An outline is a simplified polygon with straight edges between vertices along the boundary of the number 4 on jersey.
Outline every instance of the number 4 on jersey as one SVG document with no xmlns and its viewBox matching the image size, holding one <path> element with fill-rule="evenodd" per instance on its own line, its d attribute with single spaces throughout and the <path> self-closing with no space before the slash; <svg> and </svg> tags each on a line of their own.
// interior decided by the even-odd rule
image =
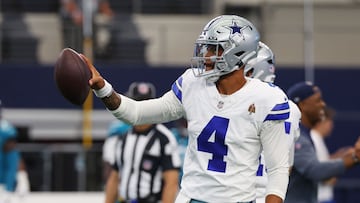
<svg viewBox="0 0 360 203">
<path fill-rule="evenodd" d="M 226 163 L 224 160 L 224 156 L 226 156 L 228 152 L 228 148 L 225 142 L 226 133 L 228 128 L 229 119 L 216 116 L 214 116 L 208 123 L 197 138 L 197 143 L 198 151 L 206 152 L 212 154 L 212 159 L 209 160 L 207 170 L 219 172 L 225 173 L 226 169 Z M 210 139 L 214 133 L 214 139 Z"/>
</svg>

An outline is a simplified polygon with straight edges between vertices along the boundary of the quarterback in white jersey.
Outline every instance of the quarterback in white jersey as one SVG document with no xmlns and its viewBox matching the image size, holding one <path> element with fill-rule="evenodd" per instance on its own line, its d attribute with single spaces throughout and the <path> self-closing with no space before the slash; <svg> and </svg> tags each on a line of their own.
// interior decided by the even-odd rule
<svg viewBox="0 0 360 203">
<path fill-rule="evenodd" d="M 259 45 L 257 57 L 249 60 L 245 67 L 245 76 L 260 79 L 261 81 L 273 84 L 275 79 L 275 58 L 272 50 L 265 44 L 259 41 Z M 295 141 L 299 138 L 300 134 L 300 130 L 299 126 L 301 115 L 300 111 L 296 104 L 289 100 L 290 113 L 290 117 L 284 123 L 285 127 L 285 131 L 287 135 L 287 141 L 289 149 L 289 165 L 292 166 L 294 161 L 294 147 Z M 266 194 L 266 187 L 268 183 L 267 171 L 263 153 L 262 152 L 259 159 L 260 163 L 258 168 L 256 180 L 256 203 L 264 203 Z"/>
<path fill-rule="evenodd" d="M 287 145 L 283 144 L 286 135 L 284 122 L 289 116 L 289 106 L 287 97 L 281 89 L 271 84 L 264 83 L 256 79 L 244 78 L 244 64 L 256 55 L 260 35 L 254 25 L 242 17 L 231 15 L 224 15 L 212 19 L 204 28 L 195 44 L 194 56 L 192 60 L 192 68 L 185 71 L 174 83 L 171 89 L 160 98 L 143 101 L 135 101 L 116 93 L 85 56 L 82 56 L 87 63 L 92 73 L 89 84 L 97 97 L 101 98 L 108 110 L 117 118 L 134 125 L 149 123 L 161 123 L 185 117 L 188 123 L 189 142 L 183 167 L 184 173 L 176 203 L 192 203 L 196 202 L 207 203 L 233 203 L 237 202 L 246 203 L 254 202 L 256 197 L 255 190 L 255 183 L 256 173 L 259 163 L 260 151 L 264 152 L 268 175 L 268 181 L 266 203 L 280 203 L 284 200 L 288 184 L 289 156 Z"/>
<path fill-rule="evenodd" d="M 259 151 L 262 143 L 264 148 L 273 149 L 267 154 L 273 158 L 268 160 L 271 167 L 278 161 L 287 161 L 282 150 L 274 150 L 275 146 L 282 148 L 285 137 L 275 135 L 276 133 L 284 134 L 284 126 L 276 127 L 277 130 L 265 126 L 273 124 L 265 121 L 283 120 L 288 114 L 288 104 L 285 95 L 277 88 L 257 80 L 249 79 L 241 90 L 231 95 L 220 95 L 216 90 L 215 85 L 208 85 L 206 81 L 195 78 L 189 69 L 177 80 L 172 89 L 184 108 L 188 122 L 189 143 L 184 162 L 184 175 L 182 181 L 182 191 L 186 196 L 208 202 L 242 202 L 253 199 L 255 173 L 258 166 Z M 227 187 L 213 187 L 220 184 Z"/>
</svg>

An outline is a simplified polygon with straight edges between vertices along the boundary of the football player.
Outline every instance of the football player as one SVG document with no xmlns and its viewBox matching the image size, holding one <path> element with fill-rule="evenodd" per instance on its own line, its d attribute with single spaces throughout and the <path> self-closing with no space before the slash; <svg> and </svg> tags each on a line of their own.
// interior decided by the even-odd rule
<svg viewBox="0 0 360 203">
<path fill-rule="evenodd" d="M 257 57 L 249 60 L 244 69 L 245 76 L 258 79 L 264 82 L 273 84 L 276 77 L 275 72 L 275 57 L 271 49 L 267 45 L 260 41 L 258 50 Z M 285 122 L 286 138 L 289 148 L 289 165 L 292 166 L 294 161 L 294 145 L 295 141 L 299 138 L 300 134 L 300 130 L 299 126 L 301 115 L 300 111 L 296 104 L 289 100 L 290 113 L 290 117 Z M 259 158 L 260 164 L 257 172 L 256 183 L 256 192 L 257 194 L 256 203 L 264 203 L 266 194 L 266 187 L 268 183 L 267 176 L 266 167 L 263 155 L 263 152 Z"/>
<path fill-rule="evenodd" d="M 191 68 L 187 69 L 173 84 L 170 90 L 160 98 L 143 101 L 135 101 L 115 92 L 112 87 L 100 74 L 87 58 L 83 55 L 92 73 L 89 84 L 97 97 L 101 98 L 107 109 L 117 118 L 135 125 L 146 123 L 158 123 L 172 121 L 185 116 L 188 124 L 189 142 L 184 161 L 184 172 L 181 184 L 181 188 L 175 203 L 216 202 L 224 202 L 228 203 L 237 202 L 255 202 L 255 179 L 261 150 L 263 150 L 268 172 L 268 181 L 266 203 L 281 203 L 284 199 L 288 183 L 289 157 L 288 148 L 283 142 L 285 135 L 285 121 L 289 116 L 289 108 L 287 96 L 281 89 L 271 84 L 264 83 L 256 79 L 244 78 L 244 66 L 251 58 L 256 57 L 257 49 L 260 36 L 255 26 L 244 18 L 233 15 L 222 15 L 211 20 L 204 28 L 195 43 L 194 55 L 191 61 Z"/>
<path fill-rule="evenodd" d="M 0 202 L 9 202 L 16 197 L 24 197 L 30 190 L 28 175 L 25 166 L 24 160 L 22 159 L 19 151 L 16 147 L 17 142 L 16 140 L 18 132 L 16 128 L 9 122 L 2 117 L 2 111 L 3 105 L 0 99 Z"/>
</svg>

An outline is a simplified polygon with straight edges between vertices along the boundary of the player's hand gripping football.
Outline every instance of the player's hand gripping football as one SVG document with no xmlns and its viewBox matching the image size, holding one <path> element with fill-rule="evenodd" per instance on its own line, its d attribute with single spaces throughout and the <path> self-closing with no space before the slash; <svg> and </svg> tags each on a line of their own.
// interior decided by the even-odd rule
<svg viewBox="0 0 360 203">
<path fill-rule="evenodd" d="M 92 76 L 90 80 L 89 79 L 89 84 L 92 89 L 98 90 L 104 87 L 105 83 L 104 79 L 96 69 L 90 61 L 85 55 L 81 54 L 80 55 L 86 63 L 92 74 Z"/>
<path fill-rule="evenodd" d="M 93 89 L 95 90 L 95 95 L 100 98 L 101 98 L 106 107 L 110 110 L 114 110 L 118 108 L 121 102 L 121 99 L 119 95 L 114 91 L 113 90 L 111 85 L 105 81 L 105 80 L 96 69 L 87 57 L 82 54 L 80 54 L 80 55 L 86 63 L 92 75 L 91 79 L 89 81 L 89 86 Z M 101 94 L 96 95 L 96 90 L 100 90 L 98 91 L 104 90 L 103 93 L 108 92 L 106 94 L 101 96 Z"/>
</svg>

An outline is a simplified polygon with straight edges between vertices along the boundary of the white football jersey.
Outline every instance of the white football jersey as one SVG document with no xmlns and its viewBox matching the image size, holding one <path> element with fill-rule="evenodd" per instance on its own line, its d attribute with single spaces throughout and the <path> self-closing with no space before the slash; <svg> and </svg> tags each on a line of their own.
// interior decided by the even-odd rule
<svg viewBox="0 0 360 203">
<path fill-rule="evenodd" d="M 289 106 L 287 97 L 281 89 L 274 85 L 262 82 L 260 80 L 247 78 L 247 83 L 238 91 L 230 95 L 220 95 L 214 83 L 208 84 L 204 78 L 194 76 L 190 68 L 174 82 L 171 90 L 159 98 L 142 101 L 135 101 L 121 95 L 121 104 L 118 109 L 110 111 L 114 116 L 131 124 L 157 123 L 170 121 L 185 116 L 188 122 L 189 143 L 185 156 L 180 195 L 176 198 L 176 203 L 182 203 L 189 202 L 189 198 L 211 203 L 215 202 L 228 203 L 253 201 L 256 197 L 255 184 L 256 174 L 259 163 L 260 152 L 263 150 L 268 171 L 268 181 L 267 192 L 278 196 L 284 199 L 288 183 L 289 157 L 289 149 L 287 143 L 287 138 L 284 121 L 289 118 Z"/>
<path fill-rule="evenodd" d="M 284 121 L 289 115 L 289 109 L 287 97 L 277 86 L 261 82 L 260 80 L 247 78 L 247 83 L 239 90 L 231 95 L 220 95 L 215 84 L 208 84 L 203 78 L 196 78 L 189 69 L 175 82 L 172 88 L 174 93 L 182 104 L 188 121 L 189 142 L 184 163 L 184 173 L 181 185 L 182 191 L 185 195 L 195 199 L 207 202 L 239 202 L 251 201 L 255 199 L 255 181 L 256 173 L 259 163 L 258 159 L 263 146 L 265 153 L 269 156 L 267 160 L 273 169 L 277 167 L 288 170 L 288 146 L 283 144 L 286 140 Z M 274 191 L 284 197 L 287 187 L 284 191 Z"/>
<path fill-rule="evenodd" d="M 284 124 L 285 126 L 285 131 L 287 135 L 287 141 L 289 149 L 289 166 L 292 166 L 294 161 L 294 147 L 295 141 L 299 138 L 300 134 L 300 130 L 299 125 L 301 117 L 301 113 L 299 109 L 296 104 L 289 100 L 288 103 L 289 103 L 290 111 L 290 117 L 286 120 Z M 266 191 L 267 183 L 268 185 L 268 180 L 266 166 L 263 153 L 261 153 L 261 155 L 259 159 L 259 164 L 257 172 L 256 183 L 256 203 L 261 203 L 265 202 Z"/>
</svg>

